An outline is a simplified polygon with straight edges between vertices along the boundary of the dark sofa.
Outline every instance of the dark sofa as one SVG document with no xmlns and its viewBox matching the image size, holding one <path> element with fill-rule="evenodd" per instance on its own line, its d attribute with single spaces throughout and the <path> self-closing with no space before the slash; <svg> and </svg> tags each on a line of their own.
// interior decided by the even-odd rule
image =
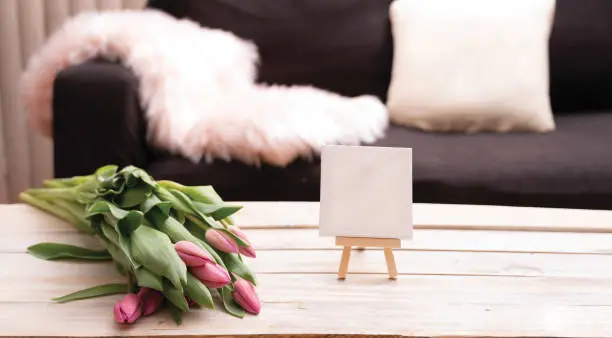
<svg viewBox="0 0 612 338">
<path fill-rule="evenodd" d="M 612 206 L 612 28 L 612 0 L 558 0 L 550 45 L 550 94 L 558 130 L 545 134 L 518 133 L 500 134 L 483 133 L 472 135 L 428 133 L 400 126 L 391 126 L 385 138 L 375 145 L 413 148 L 414 201 L 426 203 L 491 204 L 519 206 L 608 209 Z M 187 160 L 149 147 L 145 139 L 145 122 L 137 97 L 138 79 L 128 70 L 115 63 L 98 59 L 62 71 L 55 81 L 53 109 L 54 117 L 55 176 L 62 177 L 89 173 L 104 164 L 135 165 L 147 169 L 156 179 L 169 179 L 192 185 L 212 184 L 226 200 L 292 200 L 315 201 L 319 199 L 319 162 L 297 161 L 285 168 L 266 166 L 255 168 L 236 162 L 192 163 Z M 302 0 L 298 1 L 190 0 L 151 0 L 147 6 L 166 11 L 178 17 L 188 17 L 208 27 L 225 29 L 257 43 L 262 60 L 258 81 L 268 83 L 309 84 L 346 95 L 374 94 L 385 101 L 391 70 L 393 46 L 388 15 L 389 0 Z"/>
</svg>

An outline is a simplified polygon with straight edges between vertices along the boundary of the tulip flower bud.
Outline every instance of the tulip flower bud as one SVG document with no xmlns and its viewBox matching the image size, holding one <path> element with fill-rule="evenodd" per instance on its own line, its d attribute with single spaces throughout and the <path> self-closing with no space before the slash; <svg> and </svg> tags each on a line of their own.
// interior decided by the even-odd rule
<svg viewBox="0 0 612 338">
<path fill-rule="evenodd" d="M 234 239 L 228 234 L 222 231 L 214 229 L 210 229 L 206 231 L 205 237 L 208 243 L 217 249 L 223 252 L 230 253 L 238 253 L 239 251 L 238 245 Z"/>
<path fill-rule="evenodd" d="M 259 298 L 257 294 L 254 286 L 248 281 L 244 279 L 238 279 L 234 284 L 234 291 L 232 295 L 235 301 L 243 308 L 248 312 L 254 314 L 258 314 L 261 308 L 261 304 Z"/>
<path fill-rule="evenodd" d="M 143 316 L 147 316 L 155 312 L 160 306 L 164 299 L 164 297 L 159 291 L 146 287 L 142 287 L 139 291 L 137 295 L 139 298 L 142 305 Z"/>
<path fill-rule="evenodd" d="M 223 287 L 231 282 L 230 276 L 227 270 L 217 264 L 213 263 L 208 263 L 203 266 L 195 267 L 190 269 L 191 273 L 205 285 L 211 288 L 219 288 Z"/>
<path fill-rule="evenodd" d="M 214 263 L 213 259 L 209 253 L 205 250 L 193 243 L 189 241 L 180 241 L 175 244 L 175 248 L 178 254 L 185 264 L 189 267 L 194 267 L 203 266 L 207 263 Z"/>
<path fill-rule="evenodd" d="M 251 246 L 240 246 L 239 249 L 240 254 L 252 258 L 256 258 L 256 254 L 254 248 Z"/>
<path fill-rule="evenodd" d="M 142 308 L 140 300 L 138 296 L 134 294 L 127 294 L 125 297 L 115 303 L 114 308 L 114 317 L 116 322 L 121 323 L 132 323 L 136 321 L 142 314 Z"/>
<path fill-rule="evenodd" d="M 248 246 L 239 246 L 239 250 L 240 254 L 247 256 L 247 257 L 256 258 L 255 250 L 248 239 L 248 237 L 242 232 L 233 226 L 230 230 L 230 231 L 241 239 L 245 242 L 248 243 Z"/>
</svg>

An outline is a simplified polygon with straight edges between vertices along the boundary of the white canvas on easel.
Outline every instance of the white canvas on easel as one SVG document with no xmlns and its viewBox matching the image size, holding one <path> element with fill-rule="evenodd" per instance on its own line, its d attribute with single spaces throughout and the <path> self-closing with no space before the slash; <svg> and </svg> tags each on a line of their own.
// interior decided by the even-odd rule
<svg viewBox="0 0 612 338">
<path fill-rule="evenodd" d="M 320 236 L 343 236 L 408 239 L 412 238 L 412 148 L 403 148 L 356 146 L 325 146 L 321 157 Z"/>
<path fill-rule="evenodd" d="M 361 146 L 327 146 L 323 148 L 321 159 L 321 183 L 319 232 L 321 236 L 336 236 L 336 245 L 344 246 L 338 276 L 339 280 L 346 278 L 352 246 L 361 247 L 370 246 L 383 248 L 390 278 L 395 279 L 398 274 L 392 249 L 401 247 L 401 239 L 411 239 L 413 234 L 412 217 L 412 148 L 402 148 Z"/>
</svg>

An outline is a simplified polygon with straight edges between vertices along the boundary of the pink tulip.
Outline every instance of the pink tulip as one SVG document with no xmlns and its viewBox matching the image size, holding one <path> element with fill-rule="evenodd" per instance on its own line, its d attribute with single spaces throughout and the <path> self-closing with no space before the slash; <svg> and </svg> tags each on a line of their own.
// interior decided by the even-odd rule
<svg viewBox="0 0 612 338">
<path fill-rule="evenodd" d="M 205 250 L 193 243 L 189 241 L 180 241 L 175 244 L 175 249 L 180 257 L 187 266 L 192 267 L 196 267 L 205 265 L 207 263 L 214 263 L 213 259 L 209 253 Z"/>
<path fill-rule="evenodd" d="M 261 309 L 261 304 L 258 296 L 256 292 L 255 288 L 252 283 L 244 279 L 238 279 L 234 284 L 234 291 L 232 295 L 235 301 L 248 312 L 254 314 L 258 314 Z"/>
<path fill-rule="evenodd" d="M 203 266 L 191 268 L 190 270 L 193 275 L 197 278 L 205 285 L 212 288 L 219 288 L 223 287 L 231 282 L 230 276 L 227 270 L 217 264 L 213 263 L 208 263 Z"/>
<path fill-rule="evenodd" d="M 239 252 L 243 255 L 248 256 L 246 257 L 256 258 L 256 255 L 255 250 L 251 244 L 251 243 L 246 235 L 235 227 L 233 227 L 229 230 L 249 245 L 247 246 L 239 246 Z"/>
<path fill-rule="evenodd" d="M 251 243 L 247 236 L 241 231 L 236 227 L 230 227 L 229 230 L 234 234 L 250 245 Z"/>
<path fill-rule="evenodd" d="M 139 291 L 137 295 L 139 298 L 142 305 L 143 316 L 147 316 L 155 312 L 160 306 L 164 299 L 164 297 L 159 291 L 146 287 L 142 287 Z"/>
<path fill-rule="evenodd" d="M 219 250 L 223 252 L 230 253 L 238 253 L 239 251 L 238 245 L 234 239 L 228 234 L 222 231 L 214 229 L 210 229 L 206 231 L 205 237 L 208 242 L 214 247 Z"/>
<path fill-rule="evenodd" d="M 135 294 L 127 294 L 125 297 L 115 303 L 114 308 L 114 317 L 116 322 L 125 324 L 126 323 L 132 323 L 136 321 L 142 314 L 142 308 L 141 303 L 139 297 Z"/>
<path fill-rule="evenodd" d="M 256 258 L 256 254 L 254 248 L 251 246 L 240 246 L 239 249 L 240 254 L 252 258 Z"/>
</svg>

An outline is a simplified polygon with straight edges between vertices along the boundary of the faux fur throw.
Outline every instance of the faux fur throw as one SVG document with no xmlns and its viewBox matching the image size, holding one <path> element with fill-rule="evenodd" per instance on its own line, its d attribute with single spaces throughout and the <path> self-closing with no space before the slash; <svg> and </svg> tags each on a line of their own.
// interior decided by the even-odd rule
<svg viewBox="0 0 612 338">
<path fill-rule="evenodd" d="M 327 144 L 341 144 L 354 145 L 372 142 L 382 136 L 388 124 L 387 110 L 383 103 L 373 96 L 366 95 L 354 98 L 344 97 L 327 91 L 305 86 L 263 86 L 255 83 L 259 58 L 256 45 L 225 31 L 206 28 L 186 19 L 179 20 L 164 13 L 151 10 L 86 13 L 72 18 L 57 31 L 30 60 L 21 82 L 22 97 L 33 126 L 43 134 L 52 137 L 52 106 L 53 84 L 56 74 L 63 69 L 99 56 L 119 61 L 134 72 L 140 81 L 139 94 L 141 105 L 146 113 L 149 143 L 193 160 L 221 158 L 226 160 L 237 159 L 252 165 L 267 163 L 283 167 L 299 157 L 309 158 Z"/>
</svg>

